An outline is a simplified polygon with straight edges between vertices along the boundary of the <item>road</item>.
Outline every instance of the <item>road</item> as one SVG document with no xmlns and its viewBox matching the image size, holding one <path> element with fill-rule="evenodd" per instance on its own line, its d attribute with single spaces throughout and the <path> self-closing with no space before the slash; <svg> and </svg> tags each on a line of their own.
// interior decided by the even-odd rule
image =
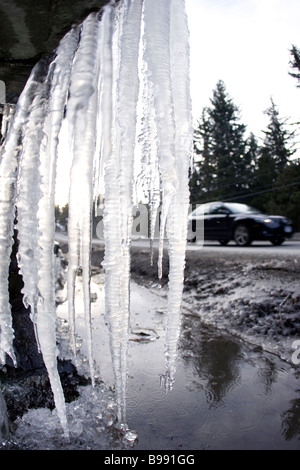
<svg viewBox="0 0 300 470">
<path fill-rule="evenodd" d="M 269 255 L 273 257 L 278 256 L 291 256 L 300 257 L 300 241 L 289 240 L 284 242 L 281 246 L 275 246 L 268 242 L 253 242 L 250 246 L 246 247 L 238 247 L 234 242 L 230 242 L 227 246 L 222 246 L 217 242 L 207 242 L 204 246 L 195 244 L 187 244 L 187 251 L 202 251 L 206 253 L 210 252 L 219 253 L 223 255 L 227 254 L 248 255 Z"/>
<path fill-rule="evenodd" d="M 291 256 L 300 257 L 300 240 L 287 240 L 280 246 L 275 246 L 268 242 L 253 242 L 249 247 L 238 247 L 234 242 L 230 242 L 227 246 L 222 246 L 217 242 L 210 241 L 205 243 L 204 246 L 200 243 L 187 243 L 187 252 L 198 252 L 219 254 L 223 256 L 227 254 L 233 255 L 236 254 L 240 256 L 243 255 L 269 255 L 273 257 L 279 256 L 282 257 L 286 256 L 291 257 Z M 132 241 L 132 246 L 135 248 L 142 248 L 149 249 L 149 239 L 137 239 Z M 57 232 L 56 237 L 57 241 L 63 242 L 67 241 L 67 234 Z M 104 246 L 104 240 L 95 238 L 93 241 L 93 246 Z M 154 240 L 154 247 L 158 247 L 158 240 Z M 165 247 L 167 247 L 167 242 L 165 242 Z"/>
<path fill-rule="evenodd" d="M 219 254 L 223 256 L 229 255 L 248 256 L 260 256 L 260 255 L 276 257 L 278 256 L 283 257 L 293 257 L 300 258 L 300 241 L 287 240 L 280 246 L 275 246 L 268 242 L 253 242 L 250 246 L 242 247 L 237 246 L 234 242 L 230 242 L 227 246 L 221 246 L 217 241 L 215 242 L 211 241 L 207 242 L 203 245 L 200 243 L 187 243 L 187 252 L 190 253 L 195 252 L 200 255 L 201 253 L 218 255 Z M 134 240 L 132 244 L 134 248 L 149 248 L 149 240 Z M 158 243 L 156 240 L 153 247 L 157 247 Z M 165 247 L 167 247 L 167 243 L 165 241 Z"/>
</svg>

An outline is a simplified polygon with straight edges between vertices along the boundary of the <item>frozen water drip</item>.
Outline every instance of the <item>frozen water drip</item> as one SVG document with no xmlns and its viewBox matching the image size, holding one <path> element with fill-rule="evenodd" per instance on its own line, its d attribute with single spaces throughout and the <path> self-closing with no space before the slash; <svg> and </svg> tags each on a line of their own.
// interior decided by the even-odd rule
<svg viewBox="0 0 300 470">
<path fill-rule="evenodd" d="M 0 359 L 3 364 L 7 353 L 16 364 L 12 343 L 14 335 L 8 298 L 8 273 L 16 210 L 18 236 L 20 241 L 18 259 L 24 282 L 24 302 L 30 306 L 38 344 L 48 371 L 57 410 L 64 433 L 69 434 L 63 393 L 57 369 L 55 289 L 55 264 L 53 250 L 55 235 L 54 209 L 56 177 L 59 143 L 63 131 L 68 133 L 68 146 L 63 155 L 71 155 L 69 201 L 68 241 L 69 245 L 68 286 L 69 324 L 75 356 L 76 315 L 75 292 L 77 271 L 82 270 L 83 298 L 91 379 L 94 386 L 94 373 L 90 289 L 93 203 L 100 195 L 104 201 L 105 279 L 105 313 L 109 327 L 115 383 L 118 420 L 129 441 L 134 437 L 126 424 L 127 353 L 130 307 L 130 253 L 133 206 L 137 203 L 136 183 L 142 181 L 151 211 L 151 239 L 159 205 L 162 206 L 158 269 L 158 277 L 162 275 L 163 240 L 167 239 L 170 264 L 166 345 L 166 370 L 164 374 L 165 390 L 171 390 L 175 375 L 177 342 L 179 337 L 189 198 L 188 177 L 193 135 L 189 86 L 189 37 L 184 0 L 125 0 L 109 3 L 101 12 L 90 14 L 82 24 L 73 28 L 63 39 L 51 58 L 42 60 L 35 66 L 18 103 L 1 150 L 0 179 L 0 256 L 2 261 L 0 269 Z"/>
</svg>

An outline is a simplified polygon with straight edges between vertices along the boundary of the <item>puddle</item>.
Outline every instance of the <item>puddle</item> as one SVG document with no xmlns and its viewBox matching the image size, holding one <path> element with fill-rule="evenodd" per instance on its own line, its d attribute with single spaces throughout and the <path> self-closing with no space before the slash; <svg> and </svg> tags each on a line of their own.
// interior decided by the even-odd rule
<svg viewBox="0 0 300 470">
<path fill-rule="evenodd" d="M 188 450 L 205 449 L 300 449 L 300 372 L 277 357 L 258 349 L 250 349 L 238 340 L 227 334 L 222 334 L 208 327 L 204 327 L 198 318 L 190 317 L 185 321 L 174 389 L 166 395 L 159 387 L 157 378 L 162 369 L 157 366 L 157 344 L 147 346 L 149 351 L 139 349 L 138 361 L 132 349 L 132 366 L 135 371 L 130 380 L 128 403 L 128 420 L 131 426 L 138 430 L 139 441 L 135 449 L 184 449 Z M 150 350 L 151 346 L 155 348 L 155 354 Z"/>
<path fill-rule="evenodd" d="M 132 340 L 136 332 L 138 341 L 129 341 L 128 374 L 128 392 L 127 407 L 128 425 L 138 433 L 138 441 L 134 449 L 162 450 L 177 449 L 187 450 L 208 449 L 300 449 L 300 366 L 293 366 L 278 357 L 216 328 L 203 324 L 199 318 L 191 315 L 184 315 L 175 383 L 173 390 L 167 394 L 160 386 L 160 375 L 165 371 L 164 350 L 167 293 L 162 289 L 151 289 L 132 283 L 131 293 L 132 303 L 131 326 Z M 113 379 L 107 368 L 102 367 L 102 373 L 107 374 L 104 379 L 106 383 Z"/>
<path fill-rule="evenodd" d="M 155 290 L 132 283 L 131 296 L 132 307 L 130 339 L 128 349 L 127 425 L 138 433 L 138 442 L 131 448 L 137 450 L 266 449 L 300 449 L 300 366 L 293 366 L 274 354 L 269 353 L 256 346 L 251 346 L 228 333 L 203 324 L 200 319 L 189 314 L 184 315 L 174 388 L 167 394 L 160 386 L 160 376 L 165 370 L 164 354 L 166 299 L 164 289 Z M 39 425 L 37 418 L 38 410 L 29 411 L 23 418 L 16 436 L 22 449 L 64 448 L 73 449 L 117 449 L 120 444 L 116 437 L 113 443 L 112 436 L 106 432 L 102 415 L 107 415 L 106 392 L 97 389 L 91 393 L 90 387 L 83 387 L 78 400 L 71 403 L 68 407 L 73 425 L 71 432 L 72 438 L 67 447 L 58 435 L 58 422 L 54 422 L 49 409 Z M 103 290 L 101 278 L 92 283 L 92 291 L 96 294 L 92 306 L 94 355 L 98 376 L 108 388 L 113 387 L 113 375 L 110 357 L 108 329 L 104 317 Z M 77 320 L 79 353 L 76 365 L 80 374 L 88 374 L 87 352 L 79 300 Z M 67 335 L 66 322 L 67 312 L 66 303 L 62 303 L 58 308 L 62 346 L 63 336 Z M 46 428 L 47 433 L 44 444 L 40 436 Z M 68 359 L 68 350 L 62 348 L 62 354 Z"/>
</svg>

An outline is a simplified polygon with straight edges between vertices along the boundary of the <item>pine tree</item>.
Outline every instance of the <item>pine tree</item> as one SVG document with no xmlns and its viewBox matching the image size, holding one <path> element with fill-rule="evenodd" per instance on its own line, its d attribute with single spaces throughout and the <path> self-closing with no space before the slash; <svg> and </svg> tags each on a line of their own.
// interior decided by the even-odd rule
<svg viewBox="0 0 300 470">
<path fill-rule="evenodd" d="M 248 172 L 249 166 L 245 157 L 247 149 L 247 142 L 244 136 L 246 130 L 246 126 L 240 123 L 239 111 L 228 94 L 225 85 L 223 81 L 218 81 L 211 100 L 211 107 L 204 108 L 198 127 L 195 132 L 195 139 L 194 146 L 197 157 L 196 168 L 198 175 L 196 188 L 195 185 L 195 180 L 192 181 L 191 190 L 193 197 L 193 202 L 198 202 L 211 199 L 227 199 L 231 197 L 236 197 L 240 192 L 248 183 L 249 177 Z"/>
<path fill-rule="evenodd" d="M 199 118 L 198 126 L 194 133 L 195 168 L 191 178 L 191 202 L 199 202 L 206 194 L 214 191 L 215 187 L 215 181 L 216 175 L 214 157 L 212 150 L 212 132 L 210 119 L 208 113 L 208 109 L 204 107 L 200 120 Z"/>
<path fill-rule="evenodd" d="M 287 174 L 292 175 L 293 171 L 297 172 L 299 167 L 291 165 L 291 156 L 295 153 L 294 146 L 294 132 L 288 129 L 289 124 L 287 119 L 281 119 L 277 107 L 271 99 L 271 105 L 265 112 L 269 117 L 269 122 L 262 145 L 259 150 L 259 156 L 254 178 L 253 197 L 251 200 L 251 204 L 266 212 L 277 213 L 281 211 L 286 214 L 288 205 L 287 202 L 296 188 L 292 187 L 287 191 L 285 191 L 283 181 L 283 175 Z M 281 200 L 285 202 L 282 208 Z"/>
<path fill-rule="evenodd" d="M 296 73 L 290 72 L 289 74 L 293 77 L 297 79 L 298 81 L 297 87 L 300 87 L 300 50 L 294 45 L 293 45 L 291 50 L 290 50 L 292 58 L 292 59 L 290 62 L 291 67 L 297 71 Z"/>
<path fill-rule="evenodd" d="M 295 231 L 299 231 L 300 227 L 300 160 L 295 160 L 288 163 L 284 170 L 279 175 L 275 183 L 274 188 L 268 199 L 266 208 L 270 214 L 275 213 L 283 214 L 292 219 L 293 221 Z"/>
<path fill-rule="evenodd" d="M 291 157 L 295 153 L 293 140 L 295 132 L 291 132 L 287 129 L 288 123 L 287 119 L 282 120 L 279 116 L 279 112 L 272 98 L 271 100 L 271 105 L 265 112 L 269 117 L 269 124 L 266 131 L 264 131 L 265 137 L 261 151 L 262 153 L 262 157 L 267 158 L 264 156 L 269 155 L 272 168 L 274 182 L 278 175 L 286 166 Z"/>
</svg>

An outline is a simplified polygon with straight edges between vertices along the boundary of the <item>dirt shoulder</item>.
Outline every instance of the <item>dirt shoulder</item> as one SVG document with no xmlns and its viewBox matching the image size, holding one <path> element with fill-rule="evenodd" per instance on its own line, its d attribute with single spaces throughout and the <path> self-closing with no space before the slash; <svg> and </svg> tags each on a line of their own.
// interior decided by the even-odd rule
<svg viewBox="0 0 300 470">
<path fill-rule="evenodd" d="M 221 248 L 219 252 L 203 250 L 187 251 L 183 300 L 183 311 L 185 320 L 190 316 L 197 316 L 206 324 L 231 333 L 251 343 L 258 345 L 290 362 L 293 351 L 293 342 L 300 339 L 300 258 L 289 255 L 283 255 L 279 257 L 276 251 L 265 255 L 253 253 L 237 254 Z M 131 277 L 133 281 L 152 288 L 158 285 L 167 290 L 169 265 L 167 251 L 163 258 L 163 278 L 159 280 L 157 274 L 157 249 L 154 249 L 153 266 L 150 261 L 150 253 L 148 248 L 133 246 L 131 260 Z M 104 254 L 104 247 L 93 247 L 92 262 L 94 269 L 100 269 Z"/>
<path fill-rule="evenodd" d="M 300 340 L 300 258 L 289 255 L 278 256 L 275 250 L 273 256 L 269 253 L 265 255 L 249 254 L 237 255 L 225 250 L 214 252 L 202 250 L 187 251 L 183 300 L 183 311 L 186 322 L 189 315 L 200 317 L 203 322 L 214 327 L 231 333 L 251 343 L 262 347 L 270 352 L 277 354 L 285 360 L 291 362 L 294 340 Z M 155 261 L 153 266 L 149 266 L 149 250 L 134 248 L 132 255 L 132 278 L 137 282 L 151 286 L 156 282 L 160 282 L 163 286 L 167 286 L 168 276 L 168 257 L 166 252 L 164 259 L 163 280 L 157 281 L 157 267 Z"/>
</svg>

